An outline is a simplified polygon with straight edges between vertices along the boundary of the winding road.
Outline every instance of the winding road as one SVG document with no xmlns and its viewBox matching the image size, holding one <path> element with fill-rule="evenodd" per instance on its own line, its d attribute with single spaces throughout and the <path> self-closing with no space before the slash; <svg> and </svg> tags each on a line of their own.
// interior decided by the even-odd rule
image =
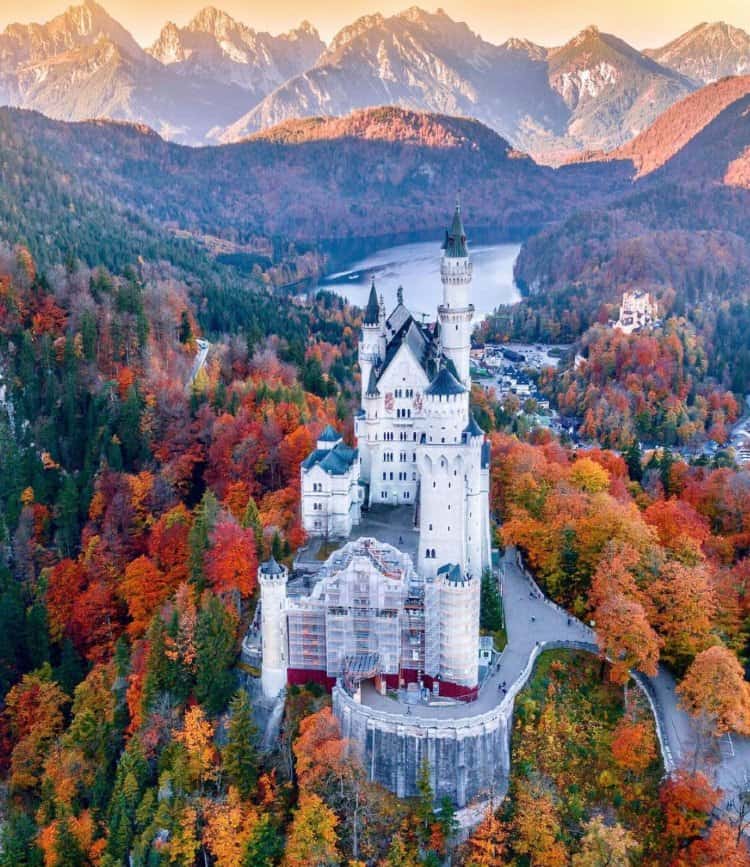
<svg viewBox="0 0 750 867">
<path fill-rule="evenodd" d="M 523 687 L 532 673 L 534 660 L 545 648 L 568 647 L 598 652 L 595 632 L 544 596 L 521 562 L 517 551 L 512 548 L 505 551 L 498 571 L 504 606 L 508 641 L 495 668 L 482 684 L 477 700 L 469 704 L 434 701 L 410 705 L 408 712 L 415 721 L 421 718 L 437 722 L 464 719 L 490 712 L 502 702 L 511 701 Z M 729 808 L 740 792 L 747 789 L 750 776 L 750 738 L 724 738 L 707 743 L 700 738 L 696 722 L 679 706 L 674 677 L 661 665 L 655 678 L 636 673 L 636 681 L 646 695 L 655 718 L 666 773 L 681 767 L 700 770 L 722 791 L 721 808 Z M 401 703 L 379 693 L 370 685 L 363 685 L 361 703 L 381 713 L 403 713 L 405 709 Z"/>
<path fill-rule="evenodd" d="M 696 721 L 679 706 L 675 679 L 663 664 L 654 678 L 639 674 L 636 679 L 648 694 L 659 732 L 666 772 L 682 767 L 703 771 L 722 792 L 722 807 L 726 808 L 747 788 L 750 777 L 750 738 L 737 736 L 716 739 L 707 744 L 700 736 Z M 501 583 L 507 620 L 509 647 L 515 645 L 512 654 L 527 652 L 531 641 L 547 644 L 581 640 L 592 645 L 596 642 L 595 632 L 574 618 L 568 618 L 567 614 L 544 596 L 528 574 L 519 563 L 517 552 L 509 548 L 501 562 Z M 501 668 L 505 665 L 504 653 Z"/>
</svg>

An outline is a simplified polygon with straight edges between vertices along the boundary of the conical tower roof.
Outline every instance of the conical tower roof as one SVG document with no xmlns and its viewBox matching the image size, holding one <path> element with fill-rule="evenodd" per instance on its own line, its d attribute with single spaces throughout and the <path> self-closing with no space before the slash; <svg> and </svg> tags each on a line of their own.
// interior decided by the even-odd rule
<svg viewBox="0 0 750 867">
<path fill-rule="evenodd" d="M 264 573 L 270 575 L 279 575 L 284 573 L 284 567 L 276 561 L 272 554 L 269 559 L 262 564 L 261 568 Z"/>
<path fill-rule="evenodd" d="M 380 318 L 380 307 L 376 291 L 374 277 L 372 281 L 369 295 L 367 305 L 365 309 L 364 322 L 365 325 L 378 325 Z"/>
<path fill-rule="evenodd" d="M 443 248 L 447 257 L 452 258 L 464 258 L 468 256 L 467 240 L 461 214 L 460 202 L 457 201 L 452 223 L 450 229 L 446 232 L 446 236 Z"/>
<path fill-rule="evenodd" d="M 477 422 L 473 412 L 469 412 L 469 421 L 463 432 L 473 437 L 483 436 L 484 432 Z"/>
<path fill-rule="evenodd" d="M 319 441 L 332 442 L 338 442 L 342 438 L 332 425 L 328 424 L 321 433 L 318 439 Z"/>
<path fill-rule="evenodd" d="M 447 367 L 442 367 L 438 374 L 424 391 L 424 395 L 437 396 L 451 396 L 463 393 L 467 390 L 450 371 Z"/>
</svg>

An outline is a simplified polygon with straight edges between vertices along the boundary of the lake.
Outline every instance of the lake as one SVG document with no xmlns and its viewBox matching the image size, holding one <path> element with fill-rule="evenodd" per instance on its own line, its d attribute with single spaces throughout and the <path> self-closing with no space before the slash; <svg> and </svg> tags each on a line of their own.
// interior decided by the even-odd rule
<svg viewBox="0 0 750 867">
<path fill-rule="evenodd" d="M 436 308 L 442 297 L 442 287 L 440 279 L 440 243 L 424 242 L 400 245 L 381 250 L 348 266 L 346 270 L 330 275 L 319 283 L 321 287 L 346 297 L 350 302 L 362 307 L 366 304 L 371 278 L 375 277 L 378 294 L 383 294 L 388 312 L 395 306 L 398 286 L 403 286 L 405 304 L 414 315 L 425 313 L 430 321 L 434 319 Z M 473 246 L 470 251 L 473 266 L 472 299 L 478 315 L 485 315 L 501 304 L 516 303 L 521 297 L 513 278 L 513 267 L 520 250 L 520 244 L 508 244 Z"/>
</svg>

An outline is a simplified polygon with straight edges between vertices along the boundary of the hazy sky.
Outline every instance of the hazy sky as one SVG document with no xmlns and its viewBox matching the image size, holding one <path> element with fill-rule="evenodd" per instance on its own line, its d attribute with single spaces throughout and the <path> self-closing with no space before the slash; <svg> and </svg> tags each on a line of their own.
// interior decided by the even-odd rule
<svg viewBox="0 0 750 867">
<path fill-rule="evenodd" d="M 598 0 L 442 0 L 441 6 L 453 17 L 465 21 L 489 41 L 501 41 L 512 35 L 526 37 L 546 45 L 560 44 L 586 25 L 596 24 L 603 30 L 616 33 L 639 48 L 659 45 L 702 21 L 723 20 L 750 31 L 750 0 Z M 151 44 L 166 19 L 185 24 L 202 6 L 215 5 L 251 26 L 276 32 L 289 29 L 305 17 L 318 27 L 324 39 L 330 39 L 339 28 L 360 15 L 378 11 L 388 15 L 410 6 L 410 0 L 280 0 L 273 2 L 254 0 L 123 0 L 100 0 L 107 10 L 131 31 L 142 44 Z M 76 0 L 0 0 L 0 28 L 11 22 L 46 21 Z M 422 6 L 431 10 L 438 7 L 426 1 Z"/>
</svg>

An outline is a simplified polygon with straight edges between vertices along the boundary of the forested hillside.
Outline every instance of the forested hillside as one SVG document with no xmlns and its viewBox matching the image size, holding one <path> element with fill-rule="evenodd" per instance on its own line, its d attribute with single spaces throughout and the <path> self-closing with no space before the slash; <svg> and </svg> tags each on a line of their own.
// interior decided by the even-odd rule
<svg viewBox="0 0 750 867">
<path fill-rule="evenodd" d="M 333 423 L 350 438 L 358 312 L 323 294 L 309 308 L 287 307 L 288 325 L 251 347 L 245 337 L 216 338 L 206 367 L 190 387 L 188 379 L 200 326 L 186 284 L 158 273 L 58 267 L 41 274 L 28 251 L 18 248 L 0 257 L 0 361 L 4 399 L 0 411 L 2 558 L 0 568 L 0 674 L 5 701 L 1 718 L 0 758 L 8 792 L 0 865 L 210 865 L 248 867 L 315 864 L 434 865 L 457 845 L 451 805 L 434 805 L 427 777 L 415 802 L 400 802 L 371 783 L 345 745 L 320 689 L 291 689 L 281 739 L 275 750 L 261 755 L 252 704 L 240 687 L 249 673 L 238 662 L 239 646 L 257 602 L 256 564 L 271 553 L 285 561 L 304 540 L 299 521 L 299 464 L 324 424 Z M 551 593 L 578 613 L 594 612 L 609 656 L 651 670 L 659 653 L 685 680 L 685 702 L 718 728 L 750 729 L 750 699 L 737 658 L 746 659 L 745 585 L 747 576 L 746 475 L 729 469 L 689 468 L 664 454 L 645 462 L 600 451 L 581 458 L 542 438 L 526 445 L 498 429 L 503 417 L 489 397 L 477 395 L 477 411 L 492 433 L 493 509 L 504 522 L 501 541 L 518 543 Z M 564 685 L 553 668 L 542 706 L 532 685 L 517 732 L 513 798 L 487 817 L 455 859 L 460 865 L 523 864 L 526 856 L 568 858 L 596 837 L 599 817 L 609 800 L 618 804 L 616 834 L 633 843 L 633 864 L 669 863 L 674 851 L 710 851 L 746 864 L 727 823 L 706 824 L 717 794 L 700 778 L 658 785 L 651 731 L 635 706 L 621 703 L 619 688 L 596 685 L 595 666 Z M 716 705 L 704 704 L 717 666 L 730 675 Z M 599 776 L 595 785 L 575 757 L 583 749 L 594 751 Z M 577 732 L 562 723 L 567 712 L 581 715 Z M 614 685 L 626 678 L 621 664 L 607 673 Z M 220 320 L 208 297 L 202 316 Z M 692 819 L 687 825 L 676 820 L 688 803 Z M 628 806 L 640 797 L 648 809 Z"/>
<path fill-rule="evenodd" d="M 73 124 L 54 122 L 33 113 L 5 110 L 0 115 L 4 127 L 16 143 L 27 142 L 76 185 L 102 200 L 114 203 L 173 233 L 178 229 L 218 250 L 244 254 L 248 261 L 279 261 L 279 244 L 286 238 L 303 252 L 313 245 L 327 247 L 360 238 L 439 237 L 456 191 L 461 189 L 474 232 L 482 231 L 496 238 L 524 237 L 583 201 L 596 201 L 629 179 L 610 165 L 575 166 L 557 171 L 539 165 L 511 148 L 506 141 L 477 121 L 384 108 L 358 112 L 346 119 L 312 120 L 287 124 L 239 144 L 215 148 L 191 149 L 168 143 L 144 128 L 104 122 Z"/>
</svg>

